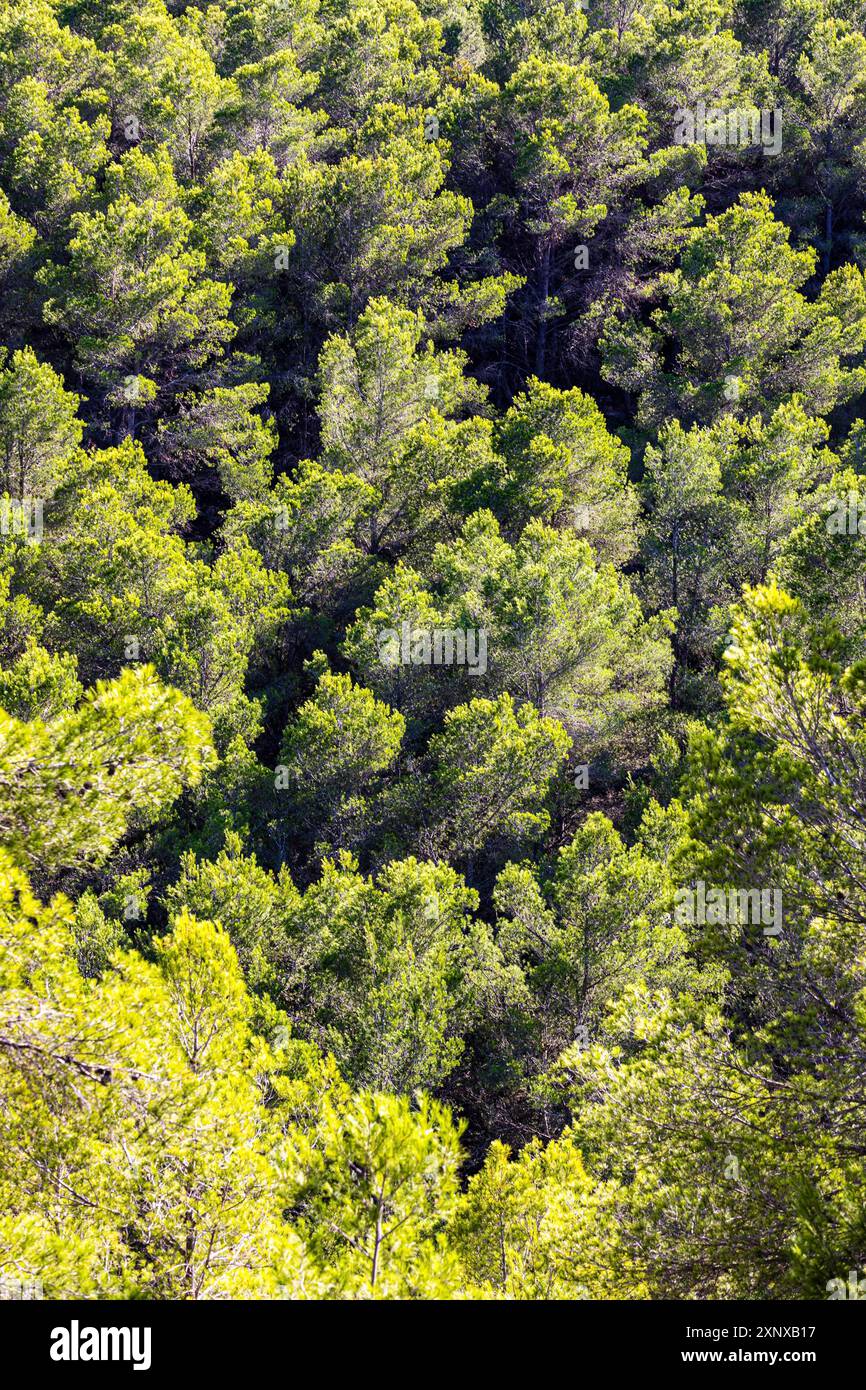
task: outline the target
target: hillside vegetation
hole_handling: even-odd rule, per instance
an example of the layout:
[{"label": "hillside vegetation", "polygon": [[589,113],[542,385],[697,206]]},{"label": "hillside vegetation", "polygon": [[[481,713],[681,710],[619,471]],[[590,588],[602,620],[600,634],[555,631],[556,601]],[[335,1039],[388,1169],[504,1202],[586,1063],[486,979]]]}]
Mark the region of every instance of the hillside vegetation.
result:
[{"label": "hillside vegetation", "polygon": [[826,1299],[866,1263],[866,430],[866,6],[858,0],[157,0],[0,0],[0,1278],[62,1297],[190,1299]]}]

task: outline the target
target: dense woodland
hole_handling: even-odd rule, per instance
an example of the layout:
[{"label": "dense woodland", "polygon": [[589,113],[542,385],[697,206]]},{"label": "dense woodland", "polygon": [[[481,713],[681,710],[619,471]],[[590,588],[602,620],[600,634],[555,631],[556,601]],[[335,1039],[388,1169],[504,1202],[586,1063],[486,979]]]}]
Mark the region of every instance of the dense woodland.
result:
[{"label": "dense woodland", "polygon": [[[0,0],[0,1275],[58,1298],[821,1299],[866,1262],[866,281],[866,4],[848,0],[455,0]],[[772,116],[773,141],[712,138],[712,119],[745,109]],[[782,904],[778,922],[748,911],[753,889]],[[682,139],[683,112],[701,111],[706,138]],[[679,911],[696,893],[731,910]]]}]

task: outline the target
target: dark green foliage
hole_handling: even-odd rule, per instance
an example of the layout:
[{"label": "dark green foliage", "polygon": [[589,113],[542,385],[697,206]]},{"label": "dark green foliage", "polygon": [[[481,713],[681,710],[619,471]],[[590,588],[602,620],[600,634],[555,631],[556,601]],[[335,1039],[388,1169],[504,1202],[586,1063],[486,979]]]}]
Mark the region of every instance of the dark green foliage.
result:
[{"label": "dark green foliage", "polygon": [[0,1270],[44,1280],[49,1296],[132,1298],[816,1298],[866,1266],[866,424],[866,27],[859,7],[830,0],[524,0],[112,0],[0,0]]}]

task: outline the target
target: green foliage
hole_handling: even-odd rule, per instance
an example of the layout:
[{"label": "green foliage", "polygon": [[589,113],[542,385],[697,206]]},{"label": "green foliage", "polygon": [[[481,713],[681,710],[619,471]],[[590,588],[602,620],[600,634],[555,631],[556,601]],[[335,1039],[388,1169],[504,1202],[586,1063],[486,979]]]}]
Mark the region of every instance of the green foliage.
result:
[{"label": "green foliage", "polygon": [[192,224],[180,204],[180,192],[165,148],[150,156],[134,148],[107,172],[102,208],[72,214],[66,264],[50,264],[38,274],[48,293],[44,311],[46,322],[58,326],[76,342],[76,366],[90,379],[111,392],[129,410],[137,403],[136,378],[167,374],[169,380],[188,366],[197,366],[220,353],[236,332],[228,317],[232,288],[205,275],[205,254],[188,248]]},{"label": "green foliage", "polygon": [[606,428],[605,421],[595,402],[576,389],[564,393],[532,377],[527,392],[516,399],[503,418],[498,431],[498,447],[504,466],[494,485],[493,509],[502,505],[511,523],[524,524],[534,517],[557,526],[568,525],[586,536],[603,558],[621,563],[632,557],[638,502],[627,482],[629,452]]},{"label": "green foliage", "polygon": [[[866,338],[866,293],[861,272],[849,264],[829,274],[816,301],[809,301],[801,291],[815,269],[816,257],[810,247],[799,251],[790,245],[790,231],[774,217],[772,202],[765,194],[743,194],[731,209],[689,233],[679,267],[662,277],[659,285],[668,303],[653,312],[651,326],[609,318],[603,345],[605,377],[639,396],[638,419],[655,426],[675,414],[687,421],[709,422],[726,413],[765,412],[799,392],[812,412],[827,414],[837,402],[859,394],[864,386],[862,368],[844,363],[862,352]],[[672,370],[664,370],[664,354],[673,362]]]},{"label": "green foliage", "polygon": [[368,536],[371,551],[400,542],[420,521],[419,513],[426,499],[447,481],[454,445],[460,438],[456,428],[443,429],[444,417],[483,400],[483,392],[463,374],[465,355],[455,352],[436,352],[429,341],[422,350],[423,317],[380,300],[372,300],[359,319],[352,341],[340,336],[327,340],[320,359],[320,372],[323,460],[326,466],[357,476],[374,489]]},{"label": "green foliage", "polygon": [[399,755],[405,729],[404,717],[376,699],[370,691],[353,683],[350,676],[322,672],[313,695],[299,710],[285,732],[276,788],[287,793],[286,819],[296,832],[317,828],[325,829],[332,843],[345,843],[350,839],[352,822],[364,817],[368,807],[365,793],[378,774],[385,772]]},{"label": "green foliage", "polygon": [[335,1296],[390,1298],[437,1298],[453,1296],[461,1287],[461,1270],[454,1254],[444,1246],[442,1234],[458,1202],[459,1132],[446,1109],[424,1096],[415,1107],[407,1098],[360,1091],[341,1105],[329,1107],[315,1142],[302,1144],[297,1160],[296,1199],[303,1203],[302,1229],[312,1249],[329,1267],[331,1290]]},{"label": "green foliage", "polygon": [[77,707],[46,722],[37,719],[27,724],[0,713],[0,780],[3,790],[0,812],[0,841],[18,863],[55,867],[104,858],[133,820],[147,824],[174,800],[185,783],[195,784],[213,756],[209,723],[184,696],[161,685],[152,669],[146,666],[110,682],[98,682]]},{"label": "green foliage", "polygon": [[0,0],[0,1275],[39,1279],[52,1299],[821,1299],[866,1262],[864,1187],[866,556],[866,28],[859,8],[826,0],[604,0],[220,0],[199,6],[176,0]]},{"label": "green foliage", "polygon": [[567,1300],[646,1297],[645,1289],[621,1251],[615,1216],[616,1188],[611,1184],[596,1184],[585,1172],[579,1152],[567,1134],[545,1147],[535,1138],[512,1160],[508,1147],[497,1141],[490,1148],[483,1169],[471,1180],[464,1205],[455,1224],[455,1242],[467,1273],[482,1287],[491,1287],[507,1299]]},{"label": "green foliage", "polygon": [[442,807],[441,839],[453,852],[470,852],[483,846],[490,837],[504,835],[519,841],[540,834],[550,822],[543,803],[551,780],[560,770],[571,744],[567,733],[555,719],[542,716],[530,703],[517,707],[507,692],[494,701],[478,698],[447,713],[442,733],[430,740],[435,766],[433,777],[434,793]]},{"label": "green foliage", "polygon": [[35,496],[45,499],[55,491],[63,466],[81,441],[83,427],[76,414],[80,398],[64,389],[61,380],[48,364],[40,364],[30,348],[14,353],[0,374],[0,457],[2,461],[4,491],[15,497]]},{"label": "green foliage", "polygon": [[[511,863],[497,877],[494,899],[499,917],[498,943],[507,962],[521,965],[530,994],[522,1026],[531,1028],[526,1065],[540,1073],[581,1035],[588,1042],[602,1024],[607,1006],[637,981],[681,990],[694,984],[694,968],[686,958],[687,938],[670,920],[672,881],[654,846],[626,848],[609,819],[594,812],[560,854],[551,881],[542,886],[530,867]],[[666,838],[677,828],[669,826]]]}]

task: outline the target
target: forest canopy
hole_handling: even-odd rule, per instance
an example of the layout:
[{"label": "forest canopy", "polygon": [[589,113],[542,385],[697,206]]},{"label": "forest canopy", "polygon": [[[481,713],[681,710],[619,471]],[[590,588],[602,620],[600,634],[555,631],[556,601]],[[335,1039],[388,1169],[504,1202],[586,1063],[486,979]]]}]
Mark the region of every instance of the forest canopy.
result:
[{"label": "forest canopy", "polygon": [[0,0],[0,1283],[60,1299],[825,1299],[866,1260],[866,6],[840,0]]}]

